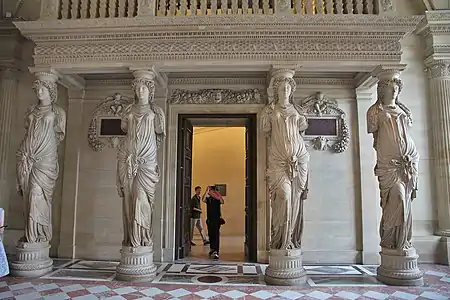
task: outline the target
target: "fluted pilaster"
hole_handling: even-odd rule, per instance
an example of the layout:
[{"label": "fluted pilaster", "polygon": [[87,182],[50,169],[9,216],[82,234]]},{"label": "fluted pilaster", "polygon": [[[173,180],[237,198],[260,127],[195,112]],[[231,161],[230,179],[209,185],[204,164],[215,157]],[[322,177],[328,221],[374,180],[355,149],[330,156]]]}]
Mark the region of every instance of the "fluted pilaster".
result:
[{"label": "fluted pilaster", "polygon": [[429,96],[430,104],[432,141],[433,149],[433,160],[435,171],[435,176],[434,180],[436,188],[436,197],[438,212],[438,235],[450,236],[450,61],[433,61],[427,65],[427,71],[429,78]]},{"label": "fluted pilaster", "polygon": [[12,122],[14,113],[15,101],[17,90],[17,74],[16,70],[10,69],[0,69],[0,148],[0,166],[3,166],[0,169],[0,207],[4,208],[7,212],[8,201],[12,183],[9,175],[10,167],[9,169],[10,161],[9,163],[11,138]]}]

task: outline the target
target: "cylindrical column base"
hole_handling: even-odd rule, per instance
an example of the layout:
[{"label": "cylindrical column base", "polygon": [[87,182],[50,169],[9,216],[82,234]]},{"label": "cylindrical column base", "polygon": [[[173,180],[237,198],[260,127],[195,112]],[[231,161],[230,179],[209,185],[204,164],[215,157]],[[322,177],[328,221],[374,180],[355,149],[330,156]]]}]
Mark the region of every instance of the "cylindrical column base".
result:
[{"label": "cylindrical column base", "polygon": [[16,248],[16,257],[14,261],[10,264],[10,272],[12,276],[29,277],[39,277],[45,275],[53,270],[53,260],[49,256],[50,246],[48,242],[36,243],[31,243],[19,242]]},{"label": "cylindrical column base", "polygon": [[382,248],[381,254],[381,264],[377,269],[377,279],[382,282],[389,285],[408,286],[419,286],[423,285],[423,273],[419,270],[417,261],[419,256],[417,254],[415,248],[412,247],[407,250],[399,250]]},{"label": "cylindrical column base", "polygon": [[156,274],[156,267],[153,262],[153,247],[133,247],[123,246],[121,250],[121,258],[120,263],[116,269],[116,279],[123,281],[149,281],[155,278]]},{"label": "cylindrical column base", "polygon": [[304,268],[302,264],[302,253],[300,249],[289,250],[285,250],[271,249],[269,257],[269,265],[266,270],[264,279],[267,284],[272,285],[288,286],[305,284],[307,280],[306,270]]}]

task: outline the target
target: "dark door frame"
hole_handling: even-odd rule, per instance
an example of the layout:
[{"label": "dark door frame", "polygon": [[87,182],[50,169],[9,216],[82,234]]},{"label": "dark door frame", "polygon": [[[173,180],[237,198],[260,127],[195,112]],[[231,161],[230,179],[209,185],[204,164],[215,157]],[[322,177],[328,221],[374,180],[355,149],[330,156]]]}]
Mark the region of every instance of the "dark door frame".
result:
[{"label": "dark door frame", "polygon": [[257,169],[257,117],[256,113],[252,114],[220,114],[214,113],[212,114],[178,114],[177,160],[177,183],[175,219],[175,260],[183,258],[181,254],[186,252],[182,248],[184,243],[183,239],[184,235],[183,224],[186,224],[181,212],[183,211],[184,203],[182,198],[180,189],[183,188],[182,173],[179,166],[183,157],[183,152],[184,142],[179,139],[185,137],[180,135],[182,132],[182,126],[187,122],[184,120],[199,119],[241,119],[245,120],[246,134],[246,148],[247,152],[246,167],[246,186],[249,186],[250,196],[246,195],[245,204],[245,235],[246,261],[251,262],[257,262]]}]

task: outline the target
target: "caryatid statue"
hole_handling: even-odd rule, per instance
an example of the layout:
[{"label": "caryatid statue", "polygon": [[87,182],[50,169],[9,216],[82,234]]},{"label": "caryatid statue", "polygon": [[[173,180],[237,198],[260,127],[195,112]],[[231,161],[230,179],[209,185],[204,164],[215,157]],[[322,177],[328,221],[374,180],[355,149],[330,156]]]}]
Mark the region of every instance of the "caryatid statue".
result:
[{"label": "caryatid statue", "polygon": [[[398,100],[403,86],[399,71],[388,70],[380,73],[377,91],[377,101],[368,109],[367,118],[368,133],[373,134],[373,146],[376,152],[377,160],[374,171],[379,183],[380,195],[380,205],[382,209],[382,216],[379,229],[381,240],[380,245],[382,249],[381,253],[382,262],[378,272],[379,279],[389,284],[400,284],[411,285],[422,284],[422,275],[417,266],[417,254],[411,243],[412,231],[412,202],[416,197],[418,182],[418,174],[419,154],[409,131],[412,126],[412,115],[408,107]],[[415,261],[415,268],[412,264],[408,264],[409,261]],[[404,265],[404,269],[395,270],[399,267]]]},{"label": "caryatid statue", "polygon": [[[266,282],[269,276],[268,283],[283,284],[294,284],[298,281],[307,281],[301,262],[301,241],[303,230],[303,202],[307,198],[308,188],[308,178],[309,156],[303,137],[303,133],[308,127],[307,120],[297,105],[293,103],[293,96],[296,88],[296,84],[293,78],[294,71],[280,70],[273,75],[271,86],[273,94],[269,99],[270,103],[264,108],[261,119],[261,128],[269,136],[267,181],[272,212],[271,237],[271,259],[284,259],[282,255],[295,252],[299,261],[299,268],[280,275],[278,270],[274,271],[270,264],[266,273]],[[283,280],[283,276],[288,277],[294,281]],[[300,250],[293,252],[289,250]]]},{"label": "caryatid statue", "polygon": [[51,269],[52,259],[46,258],[45,263],[39,262],[38,256],[44,257],[48,256],[49,243],[52,237],[52,199],[59,173],[58,154],[58,146],[65,136],[66,126],[66,111],[56,104],[57,98],[57,78],[56,74],[40,72],[36,74],[37,78],[33,83],[33,88],[36,94],[38,103],[30,106],[26,112],[25,121],[25,135],[16,154],[17,160],[16,166],[17,176],[17,189],[23,200],[24,208],[25,225],[24,234],[17,245],[17,261],[12,263],[11,273],[26,276],[26,271],[23,275],[21,268],[27,263],[20,260],[27,255],[22,256],[21,249],[28,251],[35,249],[36,253],[35,262],[38,261],[34,270],[32,266],[27,268],[33,272],[30,276],[45,273],[49,263]]},{"label": "caryatid statue", "polygon": [[[123,202],[123,219],[124,233],[122,255],[125,255],[124,249],[128,249],[130,255],[139,247],[152,253],[153,241],[153,231],[152,227],[156,185],[161,177],[157,161],[157,150],[165,138],[165,116],[163,110],[154,103],[155,84],[153,80],[154,74],[149,71],[135,71],[135,78],[132,84],[132,88],[135,94],[135,103],[127,107],[121,122],[121,126],[126,135],[118,150],[117,177],[117,185],[119,194]],[[122,262],[118,269],[118,273],[128,273],[123,268]],[[134,265],[135,269],[140,267]]]}]

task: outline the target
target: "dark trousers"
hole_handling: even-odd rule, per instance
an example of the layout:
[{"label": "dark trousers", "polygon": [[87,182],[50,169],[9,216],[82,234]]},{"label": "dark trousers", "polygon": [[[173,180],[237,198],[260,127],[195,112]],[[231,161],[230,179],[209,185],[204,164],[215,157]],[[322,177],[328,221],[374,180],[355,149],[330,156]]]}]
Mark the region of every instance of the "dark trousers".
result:
[{"label": "dark trousers", "polygon": [[207,220],[206,223],[207,223],[209,240],[210,242],[210,253],[216,252],[219,253],[220,239],[220,225],[219,220]]}]

